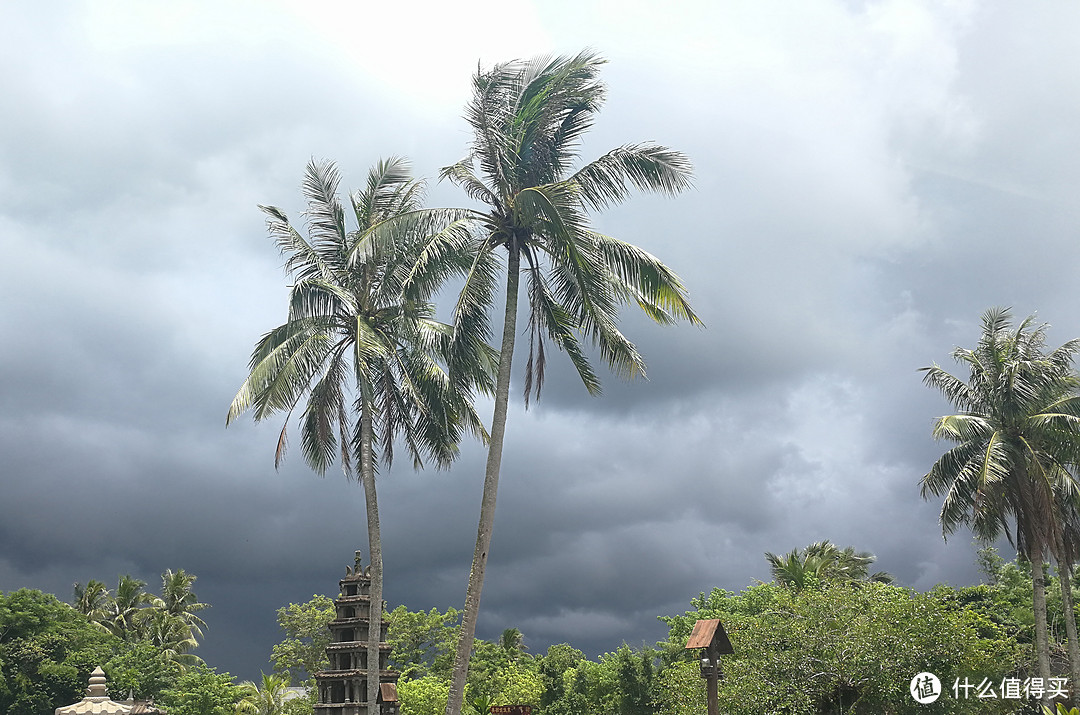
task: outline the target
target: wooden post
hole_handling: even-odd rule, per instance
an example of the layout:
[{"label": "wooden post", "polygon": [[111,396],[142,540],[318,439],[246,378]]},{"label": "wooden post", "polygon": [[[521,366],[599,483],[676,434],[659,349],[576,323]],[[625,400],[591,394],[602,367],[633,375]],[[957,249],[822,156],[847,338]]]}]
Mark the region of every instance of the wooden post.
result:
[{"label": "wooden post", "polygon": [[710,664],[708,671],[707,682],[707,693],[708,715],[718,715],[718,688],[719,666],[719,658],[714,648],[710,647],[706,651]]}]

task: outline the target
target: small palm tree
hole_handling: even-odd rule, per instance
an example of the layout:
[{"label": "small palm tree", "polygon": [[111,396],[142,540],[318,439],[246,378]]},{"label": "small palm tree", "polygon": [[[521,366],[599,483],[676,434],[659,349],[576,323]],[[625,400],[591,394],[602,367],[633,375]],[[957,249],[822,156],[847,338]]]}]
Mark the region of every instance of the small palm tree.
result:
[{"label": "small palm tree", "polygon": [[158,608],[150,608],[143,624],[143,635],[158,651],[166,662],[176,662],[182,671],[203,662],[201,658],[191,653],[199,644],[190,625],[180,617]]},{"label": "small palm tree", "polygon": [[[420,239],[432,233],[452,243],[469,233],[459,221],[435,228],[420,212],[424,183],[412,180],[406,161],[395,158],[380,162],[369,172],[366,187],[350,197],[357,228],[349,231],[338,195],[339,174],[333,163],[309,163],[303,187],[308,203],[309,238],[304,238],[279,208],[265,206],[270,234],[286,258],[286,269],[294,276],[287,322],[263,336],[251,356],[250,373],[229,408],[227,423],[251,408],[257,421],[280,412],[287,413],[275,457],[276,466],[284,456],[288,423],[294,410],[305,402],[301,418],[301,449],[308,465],[321,474],[337,459],[346,475],[352,476],[357,465],[365,496],[371,576],[368,660],[377,674],[382,613],[382,552],[375,478],[376,447],[380,448],[383,465],[392,463],[395,442],[401,439],[418,469],[426,458],[444,468],[457,456],[457,445],[465,431],[486,439],[486,432],[471,405],[473,390],[491,392],[495,353],[474,333],[436,321],[432,297],[446,278],[476,270],[472,256],[455,247],[432,252]],[[368,677],[368,702],[375,702],[379,681]]]},{"label": "small palm tree", "polygon": [[495,702],[495,698],[489,694],[478,694],[468,698],[468,703],[475,715],[489,715],[491,709]]},{"label": "small palm tree", "polygon": [[[595,345],[602,360],[621,376],[644,375],[645,365],[634,346],[618,329],[619,305],[635,302],[655,321],[666,324],[682,320],[700,324],[675,273],[646,251],[590,229],[586,213],[626,200],[632,187],[674,196],[690,186],[691,164],[683,154],[652,143],[624,145],[575,170],[581,140],[602,105],[605,91],[598,72],[604,61],[588,51],[573,57],[540,58],[497,65],[490,71],[475,74],[472,99],[465,112],[474,135],[467,158],[442,170],[441,175],[464,189],[469,197],[485,205],[485,210],[453,213],[452,218],[473,217],[481,232],[472,245],[476,259],[457,305],[455,325],[488,331],[486,311],[494,307],[495,293],[490,266],[497,251],[506,255],[506,289],[496,395],[478,531],[446,713],[460,715],[492,532],[505,431],[513,355],[516,343],[520,274],[527,276],[529,352],[525,367],[524,388],[526,402],[540,394],[545,374],[547,340],[567,354],[589,393],[598,394],[601,386],[583,343]],[[454,246],[453,241],[433,241],[430,246]]]},{"label": "small palm tree", "polygon": [[820,541],[811,544],[801,551],[796,549],[781,557],[766,551],[765,556],[771,567],[773,578],[778,584],[800,591],[812,583],[833,582],[843,582],[855,584],[866,582],[891,583],[895,580],[886,572],[869,573],[869,567],[877,559],[871,552],[858,552],[851,546],[840,549],[830,541]]},{"label": "small palm tree", "polygon": [[240,685],[242,696],[235,706],[235,715],[282,715],[285,711],[285,705],[289,682],[286,677],[276,674],[268,674],[262,673],[261,687],[247,680]]},{"label": "small palm tree", "polygon": [[92,623],[99,628],[107,631],[105,623],[108,619],[109,604],[111,599],[111,594],[108,588],[102,582],[91,579],[84,588],[80,583],[74,583],[74,607]]},{"label": "small palm tree", "polygon": [[193,638],[202,638],[206,623],[196,613],[210,607],[209,604],[199,602],[192,588],[197,577],[181,569],[175,572],[168,568],[162,575],[162,596],[152,598],[152,607],[162,611],[185,625]]},{"label": "small palm tree", "polygon": [[146,583],[129,575],[125,575],[120,578],[113,596],[106,605],[106,614],[105,627],[115,635],[128,642],[134,642],[142,638],[145,632],[146,621],[150,613],[147,607],[151,604],[153,596],[144,591]]},{"label": "small palm tree", "polygon": [[1031,316],[1013,328],[1009,309],[995,308],[984,313],[982,334],[975,350],[956,348],[952,357],[969,369],[966,382],[935,365],[924,369],[924,383],[939,390],[960,412],[935,419],[933,437],[956,443],[931,468],[921,481],[923,497],[944,496],[940,519],[944,536],[969,524],[980,539],[990,542],[1003,532],[1032,565],[1033,599],[1039,677],[1050,678],[1045,587],[1042,564],[1048,552],[1057,552],[1063,526],[1055,493],[1075,484],[1069,469],[1080,461],[1080,380],[1072,366],[1080,341],[1073,340],[1048,353],[1045,348],[1046,325],[1035,326]]},{"label": "small palm tree", "polygon": [[517,660],[527,649],[524,643],[524,637],[520,630],[516,628],[507,628],[502,631],[499,641],[499,645],[507,656],[512,660]]}]

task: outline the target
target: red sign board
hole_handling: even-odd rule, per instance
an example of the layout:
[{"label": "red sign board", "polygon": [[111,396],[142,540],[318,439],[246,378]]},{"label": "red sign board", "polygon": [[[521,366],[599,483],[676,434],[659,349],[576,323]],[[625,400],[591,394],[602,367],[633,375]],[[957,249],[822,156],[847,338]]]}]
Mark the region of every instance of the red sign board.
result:
[{"label": "red sign board", "polygon": [[491,706],[490,711],[491,715],[531,715],[531,705],[507,705],[505,706]]}]

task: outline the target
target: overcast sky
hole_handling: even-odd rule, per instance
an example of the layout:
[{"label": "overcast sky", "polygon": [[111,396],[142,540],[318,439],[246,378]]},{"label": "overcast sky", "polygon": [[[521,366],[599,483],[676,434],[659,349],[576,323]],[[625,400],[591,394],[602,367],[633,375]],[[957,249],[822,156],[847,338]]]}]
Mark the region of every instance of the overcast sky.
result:
[{"label": "overcast sky", "polygon": [[[930,439],[931,420],[948,409],[916,370],[978,339],[980,313],[997,304],[1049,321],[1052,345],[1080,335],[1076,270],[1080,257],[1080,66],[1075,57],[1080,5],[1072,2],[700,2],[585,1],[425,3],[18,1],[0,3],[0,338],[0,589],[39,588],[70,600],[72,584],[129,573],[156,585],[166,567],[194,572],[210,629],[199,653],[212,665],[248,679],[267,669],[278,607],[335,590],[354,549],[366,548],[362,491],[338,472],[316,477],[296,452],[275,472],[272,455],[280,421],[223,423],[257,337],[285,319],[287,280],[256,204],[274,204],[300,219],[302,174],[310,157],[335,160],[353,189],[379,157],[405,154],[429,178],[464,155],[469,136],[462,112],[477,65],[592,47],[610,60],[603,73],[610,97],[583,151],[591,158],[620,143],[651,140],[685,151],[694,161],[696,189],[672,200],[645,195],[595,217],[598,229],[646,248],[680,273],[707,328],[657,328],[629,310],[623,324],[648,361],[650,380],[624,383],[606,374],[602,398],[590,398],[559,355],[539,405],[527,411],[513,388],[496,527],[477,635],[518,627],[533,653],[567,640],[590,655],[665,637],[657,616],[682,612],[696,593],[769,579],[764,551],[784,552],[822,538],[876,552],[879,566],[913,588],[978,581],[969,533],[942,542],[935,503],[920,499],[918,481],[945,446]],[[451,471],[414,473],[405,460],[379,479],[388,605],[420,609],[462,607],[479,510],[484,451],[468,443]],[[464,194],[445,184],[429,191],[430,205],[463,205]]]}]

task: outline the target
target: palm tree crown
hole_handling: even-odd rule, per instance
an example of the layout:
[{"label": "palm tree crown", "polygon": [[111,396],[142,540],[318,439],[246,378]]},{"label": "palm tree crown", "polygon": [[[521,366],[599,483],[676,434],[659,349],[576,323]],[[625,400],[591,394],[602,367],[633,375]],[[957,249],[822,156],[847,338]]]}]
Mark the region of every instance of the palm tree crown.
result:
[{"label": "palm tree crown", "polygon": [[[427,457],[444,467],[454,459],[463,428],[483,436],[483,427],[471,408],[468,388],[489,389],[493,352],[475,341],[464,345],[474,351],[465,358],[451,351],[452,328],[435,320],[430,298],[454,268],[464,271],[460,252],[446,251],[438,270],[414,270],[421,257],[414,224],[391,220],[419,210],[424,185],[410,178],[406,161],[392,157],[371,169],[366,188],[349,197],[358,228],[349,232],[337,193],[340,176],[334,164],[309,162],[303,187],[308,203],[309,239],[303,238],[280,208],[263,206],[271,235],[286,258],[285,268],[297,279],[291,289],[288,322],[264,335],[252,353],[250,373],[229,408],[228,423],[250,408],[257,422],[279,411],[291,414],[304,398],[301,446],[307,464],[322,474],[337,458],[348,475],[355,459],[361,458],[359,416],[366,413],[372,417],[374,433],[386,463],[392,462],[395,441],[399,434],[417,466]],[[287,445],[288,418],[279,437],[275,463],[279,464]],[[456,383],[438,361],[471,371]],[[355,409],[351,419],[347,408],[351,393]]]},{"label": "palm tree crown", "polygon": [[855,584],[866,582],[891,583],[895,580],[885,571],[870,573],[869,568],[877,559],[871,552],[858,552],[851,546],[840,549],[830,541],[821,541],[810,544],[803,550],[794,550],[782,557],[767,551],[765,556],[770,565],[773,577],[780,584],[799,591],[813,582],[843,582]]},{"label": "palm tree crown", "polygon": [[261,680],[261,687],[250,681],[245,681],[239,685],[241,696],[235,706],[235,715],[282,715],[285,711],[285,704],[287,700],[289,682],[286,677],[276,674],[267,675],[263,672]]},{"label": "palm tree crown", "polygon": [[[627,377],[645,374],[645,364],[631,342],[618,329],[618,309],[621,303],[636,302],[651,318],[666,325],[681,319],[700,324],[687,299],[683,285],[671,269],[641,249],[590,229],[586,211],[619,203],[629,196],[631,186],[672,196],[690,187],[691,165],[685,155],[654,143],[624,144],[576,170],[581,140],[604,102],[605,90],[598,73],[605,61],[588,51],[571,58],[538,58],[528,62],[509,62],[475,75],[473,99],[465,111],[474,136],[468,156],[440,173],[488,208],[472,214],[482,227],[478,259],[499,247],[506,250],[512,267],[523,261],[528,281],[529,325],[529,354],[525,374],[525,395],[539,395],[544,377],[546,339],[567,353],[589,392],[600,393],[600,384],[581,344],[582,337],[597,347],[602,358],[616,374]],[[492,303],[492,292],[479,290],[474,294],[463,292],[463,302],[476,298]]]},{"label": "palm tree crown", "polygon": [[154,607],[183,625],[193,638],[201,638],[206,624],[196,613],[210,607],[209,604],[199,602],[192,588],[197,577],[181,569],[175,572],[168,568],[162,575],[162,597],[153,599]]},{"label": "palm tree crown", "polygon": [[[945,453],[922,479],[922,496],[945,496],[939,519],[946,536],[963,525],[971,525],[978,537],[991,540],[1004,531],[1022,552],[1042,555],[1055,541],[1054,532],[1058,527],[1054,498],[1055,485],[1063,478],[1071,480],[1068,469],[1080,458],[1080,382],[1071,364],[1080,347],[1078,339],[1045,353],[1045,325],[1035,326],[1030,316],[1013,329],[1009,310],[997,308],[983,315],[983,333],[975,350],[957,348],[952,356],[970,370],[967,382],[934,365],[924,369],[924,383],[939,390],[961,412],[936,419],[933,430],[934,437],[958,443]],[[1009,518],[1016,520],[1015,535],[1010,528]]]},{"label": "palm tree crown", "polygon": [[108,619],[109,605],[111,598],[111,594],[108,588],[100,581],[91,578],[85,587],[78,583],[74,583],[74,607],[90,621],[103,630],[108,630],[104,624]]},{"label": "palm tree crown", "polygon": [[107,603],[105,627],[115,635],[130,643],[138,640],[145,634],[145,627],[150,611],[147,607],[153,603],[153,595],[144,590],[146,583],[129,575],[120,577],[114,594]]}]

